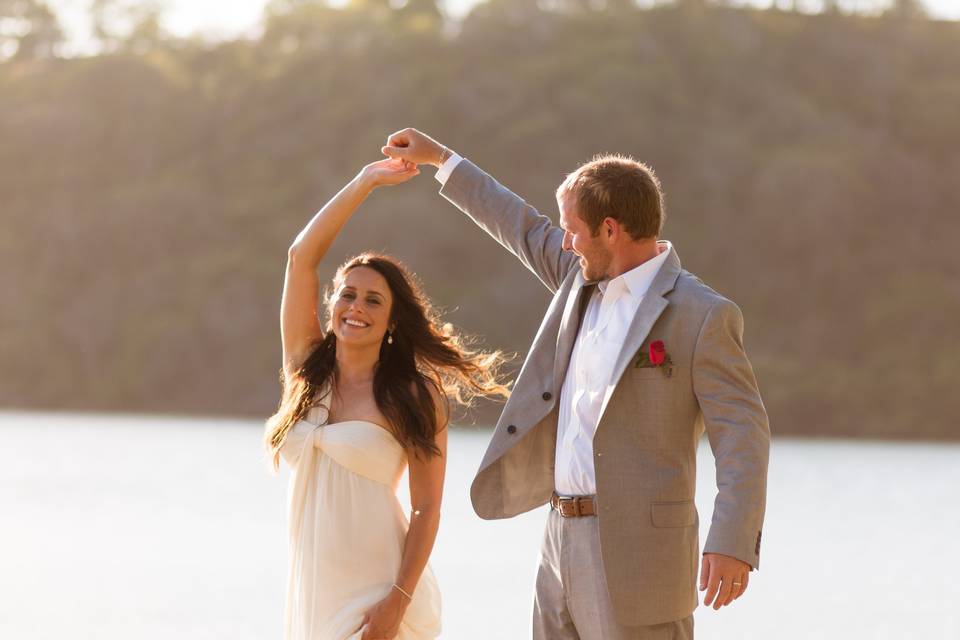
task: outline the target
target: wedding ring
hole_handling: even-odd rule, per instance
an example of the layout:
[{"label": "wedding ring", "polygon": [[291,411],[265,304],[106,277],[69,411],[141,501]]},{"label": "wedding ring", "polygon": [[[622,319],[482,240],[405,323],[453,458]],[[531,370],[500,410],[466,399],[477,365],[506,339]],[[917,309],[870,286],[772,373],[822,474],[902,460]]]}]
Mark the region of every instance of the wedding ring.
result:
[{"label": "wedding ring", "polygon": [[732,582],[733,586],[738,587],[742,586],[742,583],[740,582]]}]

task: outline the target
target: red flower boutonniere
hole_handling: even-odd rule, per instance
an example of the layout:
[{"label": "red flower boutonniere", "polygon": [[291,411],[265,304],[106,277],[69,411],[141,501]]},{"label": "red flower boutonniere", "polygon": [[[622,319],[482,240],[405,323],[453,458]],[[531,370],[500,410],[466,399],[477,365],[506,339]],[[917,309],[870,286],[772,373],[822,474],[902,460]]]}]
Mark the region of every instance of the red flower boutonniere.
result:
[{"label": "red flower boutonniere", "polygon": [[669,353],[668,353],[662,340],[651,341],[647,349],[641,348],[634,366],[640,368],[659,368],[665,377],[671,377],[673,370],[673,363]]}]

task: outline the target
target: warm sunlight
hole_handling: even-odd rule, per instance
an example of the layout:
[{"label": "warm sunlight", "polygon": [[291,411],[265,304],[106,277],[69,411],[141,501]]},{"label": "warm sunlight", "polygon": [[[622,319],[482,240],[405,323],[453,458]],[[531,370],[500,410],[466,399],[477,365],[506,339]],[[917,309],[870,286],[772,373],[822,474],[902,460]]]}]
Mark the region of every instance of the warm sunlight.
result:
[{"label": "warm sunlight", "polygon": [[[220,39],[256,33],[265,7],[269,0],[160,0],[156,4],[162,8],[164,27],[177,36],[198,34],[215,39]],[[62,15],[65,29],[69,33],[70,50],[80,53],[90,51],[92,46],[90,24],[86,10],[90,0],[52,0],[50,4]],[[960,20],[960,0],[919,0],[933,18]],[[731,4],[749,4],[759,7],[796,5],[799,10],[814,11],[823,6],[823,0],[736,0]],[[891,0],[838,0],[838,5],[844,10],[868,12],[888,5]],[[447,0],[440,3],[449,16],[456,18],[462,17],[481,0]],[[655,5],[659,0],[638,0],[640,5]],[[349,0],[332,0],[329,4],[336,6],[344,5]]]},{"label": "warm sunlight", "polygon": [[422,0],[0,0],[0,551],[0,638],[106,640],[526,640],[654,638],[723,640],[841,638],[960,639],[954,544],[960,520],[960,351],[960,189],[959,0]]}]

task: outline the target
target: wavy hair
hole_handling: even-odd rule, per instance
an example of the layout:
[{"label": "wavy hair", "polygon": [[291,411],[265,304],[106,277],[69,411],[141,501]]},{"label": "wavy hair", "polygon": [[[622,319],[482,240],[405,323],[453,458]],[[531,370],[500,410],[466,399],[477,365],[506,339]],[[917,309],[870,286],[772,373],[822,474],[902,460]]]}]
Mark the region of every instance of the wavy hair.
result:
[{"label": "wavy hair", "polygon": [[451,324],[442,322],[411,272],[396,259],[379,253],[365,252],[342,264],[324,295],[327,317],[325,332],[299,368],[288,381],[281,371],[283,390],[278,410],[266,421],[265,446],[275,469],[279,467],[279,452],[290,429],[330,390],[336,393],[336,339],[332,325],[333,296],[351,270],[361,267],[371,268],[385,278],[393,298],[389,321],[394,325],[392,344],[382,341],[373,381],[373,392],[377,406],[388,420],[395,436],[404,446],[427,456],[440,454],[434,438],[439,428],[432,389],[446,400],[445,412],[449,415],[452,402],[468,408],[476,397],[510,396],[508,386],[499,380],[499,368],[508,358],[500,351],[488,352],[471,349],[472,340],[457,333]]}]

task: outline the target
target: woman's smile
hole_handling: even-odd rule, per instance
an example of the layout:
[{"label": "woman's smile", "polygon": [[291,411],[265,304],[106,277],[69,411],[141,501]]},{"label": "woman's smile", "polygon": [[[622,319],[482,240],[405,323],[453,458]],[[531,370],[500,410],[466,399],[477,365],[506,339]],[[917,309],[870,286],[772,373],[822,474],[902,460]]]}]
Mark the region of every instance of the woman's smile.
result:
[{"label": "woman's smile", "polygon": [[370,324],[364,321],[351,318],[344,318],[342,323],[346,326],[353,328],[369,328]]}]

